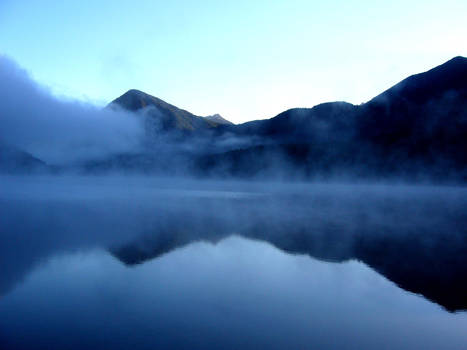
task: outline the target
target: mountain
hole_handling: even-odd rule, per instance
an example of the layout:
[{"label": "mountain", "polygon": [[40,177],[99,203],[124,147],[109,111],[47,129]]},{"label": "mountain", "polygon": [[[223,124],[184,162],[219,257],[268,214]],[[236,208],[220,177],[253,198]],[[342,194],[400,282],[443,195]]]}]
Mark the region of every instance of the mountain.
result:
[{"label": "mountain", "polygon": [[296,108],[285,111],[270,119],[253,121],[229,127],[228,131],[241,135],[253,135],[270,138],[273,141],[285,142],[283,141],[307,141],[325,138],[339,138],[350,129],[351,124],[358,108],[350,103],[342,102],[333,102],[331,103],[324,103],[311,108]]},{"label": "mountain", "polygon": [[220,125],[233,125],[233,123],[227,120],[220,115],[219,114],[215,114],[213,115],[212,115],[204,117],[205,119],[216,123]]},{"label": "mountain", "polygon": [[466,68],[467,62],[467,58],[461,56],[457,56],[446,62],[426,72],[413,75],[403,80],[394,86],[372,99],[370,103],[387,101],[404,100],[408,102],[421,104],[426,103],[435,98],[439,98],[449,91],[456,91],[466,97],[466,86],[467,72]]},{"label": "mountain", "polygon": [[453,179],[461,181],[467,181],[467,58],[457,57],[424,73],[414,75],[402,81],[366,103],[358,106],[343,102],[324,103],[312,108],[291,109],[267,120],[259,120],[222,128],[232,134],[257,140],[255,144],[225,153],[208,155],[199,160],[200,173],[206,172],[214,174],[221,170],[225,173],[231,170],[238,176],[260,175],[264,170],[286,177],[299,174],[305,177],[320,175],[371,177],[396,177],[401,176],[411,179]]},{"label": "mountain", "polygon": [[[467,182],[467,58],[456,57],[424,73],[412,75],[362,105],[355,105],[344,102],[332,102],[320,104],[311,108],[295,108],[285,111],[270,119],[253,121],[236,125],[227,122],[219,115],[200,117],[137,90],[130,90],[109,105],[144,114],[149,140],[162,135],[179,135],[147,148],[146,154],[170,150],[190,149],[188,153],[184,152],[183,166],[185,172],[200,176],[273,177],[306,179],[325,176],[357,178],[399,178],[416,181],[425,180]],[[136,172],[138,168],[138,159],[144,159],[144,171],[163,170],[167,167],[152,163],[159,157],[149,156],[142,157],[129,155],[121,158]],[[172,168],[170,172],[176,172],[177,162],[171,159]],[[113,167],[119,167],[119,161],[112,160]]]},{"label": "mountain", "polygon": [[[374,129],[396,129],[402,125],[398,123],[402,120],[409,124],[416,122],[433,122],[433,119],[444,118],[445,124],[456,121],[464,116],[467,99],[467,58],[461,57],[455,57],[449,61],[424,73],[414,75],[402,81],[366,103],[358,106],[343,102],[324,103],[311,108],[297,108],[288,110],[270,119],[253,121],[229,128],[230,131],[242,134],[253,134],[265,136],[284,136],[289,139],[300,137],[326,137],[339,131],[348,131],[348,127],[363,128],[365,123],[374,118]],[[406,130],[414,135],[418,130]],[[418,120],[421,114],[425,115],[422,120]],[[424,130],[428,133],[433,130]]]},{"label": "mountain", "polygon": [[358,125],[358,138],[369,142],[384,154],[389,153],[402,153],[412,158],[424,158],[431,161],[442,158],[449,159],[449,163],[465,166],[467,161],[467,58],[457,57],[424,73],[411,76],[379,95],[360,107]]},{"label": "mountain", "polygon": [[[209,118],[204,118],[193,114],[170,104],[160,99],[138,90],[132,89],[116,99],[109,104],[109,108],[121,108],[128,111],[135,112],[144,111],[147,117],[146,122],[146,126],[150,126],[156,132],[175,130],[187,132],[199,131],[214,128],[226,122],[218,122]],[[150,124],[148,120],[152,122]]]},{"label": "mountain", "polygon": [[287,135],[316,137],[317,131],[320,135],[324,133],[329,134],[337,132],[332,128],[343,126],[347,128],[353,124],[354,120],[358,123],[357,128],[365,128],[365,123],[373,121],[371,128],[387,134],[395,129],[401,128],[405,122],[406,133],[398,136],[403,137],[416,134],[421,126],[414,123],[425,123],[424,132],[430,136],[432,131],[431,127],[449,128],[449,123],[460,121],[465,115],[465,106],[467,102],[467,58],[457,57],[427,72],[411,76],[392,87],[363,105],[356,106],[343,102],[325,103],[310,109],[292,109],[284,112],[271,119],[249,122],[239,125],[236,130],[241,133],[253,133],[261,135]]}]

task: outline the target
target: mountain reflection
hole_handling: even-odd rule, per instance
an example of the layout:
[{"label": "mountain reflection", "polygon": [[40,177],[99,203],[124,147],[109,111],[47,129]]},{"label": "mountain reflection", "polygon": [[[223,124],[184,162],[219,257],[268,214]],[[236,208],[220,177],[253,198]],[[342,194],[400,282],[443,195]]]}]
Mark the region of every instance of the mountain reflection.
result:
[{"label": "mountain reflection", "polygon": [[201,240],[216,242],[233,234],[267,242],[290,254],[306,254],[317,259],[333,262],[341,262],[351,259],[360,260],[405,290],[422,295],[426,298],[439,304],[449,311],[467,310],[467,236],[464,224],[467,217],[455,203],[443,203],[432,197],[412,199],[404,197],[390,197],[383,201],[377,197],[358,198],[349,193],[345,196],[339,196],[338,200],[331,200],[326,193],[319,193],[314,197],[296,195],[267,198],[251,198],[246,201],[237,200],[229,203],[229,213],[221,213],[225,205],[218,200],[200,203],[206,210],[201,212],[201,216],[190,215],[190,211],[168,211],[158,226],[129,243],[111,248],[112,254],[127,265],[142,263],[147,260],[156,258],[177,248]]},{"label": "mountain reflection", "polygon": [[79,181],[49,184],[21,184],[21,191],[5,189],[0,196],[1,219],[0,234],[0,294],[6,294],[36,267],[51,257],[72,251],[97,248],[106,249],[126,265],[139,264],[194,242],[203,241],[216,242],[232,235],[236,235],[267,242],[290,254],[305,254],[316,259],[338,263],[352,259],[360,260],[405,290],[419,294],[451,311],[467,310],[467,215],[466,211],[467,197],[464,189],[427,187],[334,185],[260,186],[253,191],[251,187],[239,185],[218,185],[194,190],[192,185],[165,187],[129,184],[118,186],[107,181],[95,185],[84,184]]}]

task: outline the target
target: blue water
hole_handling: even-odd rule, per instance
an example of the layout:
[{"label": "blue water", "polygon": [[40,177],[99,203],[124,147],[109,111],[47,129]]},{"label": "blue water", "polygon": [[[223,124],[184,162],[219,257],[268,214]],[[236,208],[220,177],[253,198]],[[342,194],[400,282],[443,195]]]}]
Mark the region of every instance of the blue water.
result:
[{"label": "blue water", "polygon": [[[0,349],[260,349],[467,349],[467,312],[450,312],[442,305],[444,299],[431,300],[426,296],[405,290],[389,279],[399,276],[373,259],[352,250],[356,243],[348,237],[370,227],[376,236],[388,228],[406,235],[438,225],[438,230],[450,230],[449,234],[465,235],[463,210],[466,197],[464,189],[377,186],[373,187],[331,186],[307,187],[254,186],[237,184],[221,185],[185,183],[178,190],[166,184],[117,179],[110,183],[101,179],[31,180],[5,178],[0,196],[1,217]],[[129,242],[142,259],[137,264],[125,261],[126,254],[117,250]],[[338,239],[331,244],[322,238],[337,234]],[[436,203],[442,207],[439,216],[432,215]],[[424,250],[434,247],[437,241],[427,240]],[[394,219],[405,215],[412,219],[402,223]],[[400,261],[387,260],[387,264],[405,264],[402,256]],[[176,240],[160,240],[163,235]]]}]

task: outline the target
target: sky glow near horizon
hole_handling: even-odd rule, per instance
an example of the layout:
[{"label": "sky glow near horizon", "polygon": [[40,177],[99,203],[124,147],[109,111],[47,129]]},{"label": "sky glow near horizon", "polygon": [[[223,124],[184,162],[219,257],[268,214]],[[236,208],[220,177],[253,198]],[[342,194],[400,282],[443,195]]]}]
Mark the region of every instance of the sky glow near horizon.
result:
[{"label": "sky glow near horizon", "polygon": [[391,1],[344,1],[324,2],[294,0],[286,1],[240,1],[231,2],[209,1],[70,1],[34,0],[24,1],[2,0],[0,4],[0,54],[8,56],[29,72],[32,78],[49,89],[56,96],[80,100],[102,106],[132,88],[140,89],[197,115],[220,114],[236,123],[257,119],[269,118],[291,107],[309,107],[324,102],[342,100],[357,104],[364,102],[411,74],[422,72],[459,55],[467,56],[467,28],[465,21],[467,2],[455,0],[439,1]]}]

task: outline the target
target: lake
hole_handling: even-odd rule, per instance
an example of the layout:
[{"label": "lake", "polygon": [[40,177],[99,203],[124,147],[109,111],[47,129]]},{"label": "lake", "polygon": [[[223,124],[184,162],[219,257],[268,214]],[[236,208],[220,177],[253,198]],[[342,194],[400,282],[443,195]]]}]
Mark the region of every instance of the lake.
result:
[{"label": "lake", "polygon": [[462,187],[391,184],[276,183],[205,181],[135,177],[4,177],[0,177],[0,349],[307,349],[467,349],[467,189]]}]

